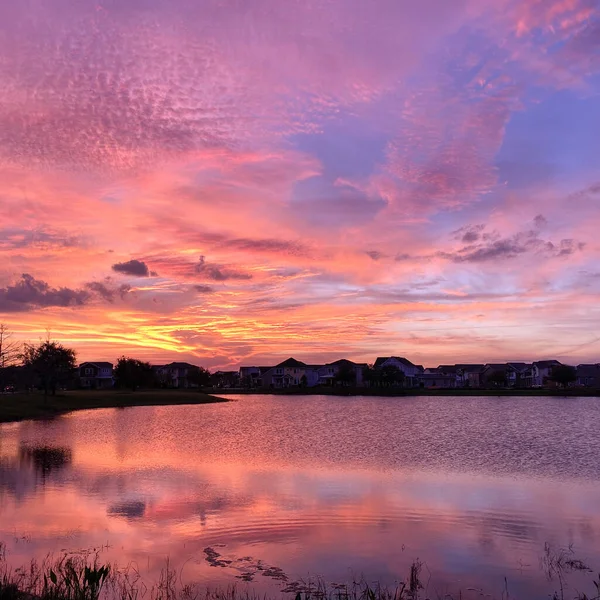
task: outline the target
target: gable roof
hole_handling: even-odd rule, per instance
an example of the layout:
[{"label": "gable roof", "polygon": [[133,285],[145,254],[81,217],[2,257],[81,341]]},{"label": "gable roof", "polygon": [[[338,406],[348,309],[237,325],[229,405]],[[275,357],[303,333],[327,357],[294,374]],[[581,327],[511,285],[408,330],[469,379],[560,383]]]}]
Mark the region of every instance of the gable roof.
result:
[{"label": "gable roof", "polygon": [[482,371],[485,367],[485,365],[483,364],[459,364],[461,365],[457,365],[463,372],[464,373],[478,373]]},{"label": "gable roof", "polygon": [[80,368],[85,365],[93,365],[99,368],[107,368],[111,369],[113,368],[113,364],[109,362],[103,361],[98,362],[92,361],[87,361],[80,364]]},{"label": "gable roof", "polygon": [[183,369],[196,368],[196,366],[189,363],[183,362],[173,362],[168,364],[167,364],[162,368],[174,368]]},{"label": "gable roof", "polygon": [[577,366],[576,371],[578,377],[600,377],[600,364],[582,364]]},{"label": "gable roof", "polygon": [[387,361],[393,359],[402,364],[409,367],[418,367],[407,359],[403,357],[390,356],[392,357],[378,357],[374,363],[374,367],[377,368],[379,367]]},{"label": "gable roof", "polygon": [[299,361],[291,357],[276,365],[276,367],[304,367],[307,365],[306,364]]},{"label": "gable roof", "polygon": [[506,370],[509,368],[513,368],[507,363],[488,363],[487,365],[486,363],[484,370],[490,369],[497,370]]},{"label": "gable roof", "polygon": [[543,368],[560,365],[563,364],[556,360],[545,360],[541,361],[536,361],[532,364],[539,367]]}]

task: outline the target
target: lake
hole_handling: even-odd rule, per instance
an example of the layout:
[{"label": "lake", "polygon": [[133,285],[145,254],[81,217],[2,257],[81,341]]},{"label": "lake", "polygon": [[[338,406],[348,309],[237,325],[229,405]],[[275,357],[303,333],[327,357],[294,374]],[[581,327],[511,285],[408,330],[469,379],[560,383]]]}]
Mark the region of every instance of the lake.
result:
[{"label": "lake", "polygon": [[[147,584],[155,583],[168,558],[181,583],[239,586],[262,592],[290,589],[290,583],[319,577],[333,584],[359,578],[391,584],[405,577],[414,558],[424,562],[423,575],[430,597],[462,589],[463,598],[480,597],[480,589],[495,597],[542,599],[558,588],[557,580],[549,580],[542,565],[545,543],[557,550],[572,545],[577,557],[600,571],[600,400],[595,398],[522,397],[423,397],[403,398],[252,395],[235,397],[236,402],[197,406],[143,407],[78,412],[44,422],[23,422],[0,426],[0,539],[6,543],[9,562],[16,566],[51,553],[98,549],[102,560],[135,567]],[[568,573],[569,589],[592,592],[593,573]]]}]

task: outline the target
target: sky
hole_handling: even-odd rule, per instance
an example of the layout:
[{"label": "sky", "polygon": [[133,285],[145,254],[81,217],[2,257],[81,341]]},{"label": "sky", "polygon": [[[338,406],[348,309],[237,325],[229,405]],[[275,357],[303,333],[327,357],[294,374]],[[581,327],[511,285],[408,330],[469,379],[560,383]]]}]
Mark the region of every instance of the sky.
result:
[{"label": "sky", "polygon": [[377,356],[401,355],[423,365],[555,358],[571,364],[600,361],[600,7],[598,0],[100,0],[23,0],[0,3],[0,318],[21,340],[34,341],[49,336],[77,349],[79,360],[114,360],[123,354],[157,363],[181,359],[213,369],[271,363],[292,356],[308,362],[325,362],[343,357],[372,363]]}]

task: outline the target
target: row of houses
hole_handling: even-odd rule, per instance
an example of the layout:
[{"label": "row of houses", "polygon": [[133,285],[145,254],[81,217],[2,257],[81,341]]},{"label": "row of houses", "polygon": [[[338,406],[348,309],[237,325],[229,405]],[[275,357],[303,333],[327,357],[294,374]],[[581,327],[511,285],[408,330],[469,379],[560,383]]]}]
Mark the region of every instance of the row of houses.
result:
[{"label": "row of houses", "polygon": [[[326,364],[309,364],[290,358],[274,366],[241,366],[238,371],[217,371],[211,375],[211,386],[221,388],[273,389],[342,385],[361,387],[391,385],[413,388],[487,388],[492,387],[533,388],[553,385],[553,369],[564,365],[557,360],[547,360],[530,363],[521,362],[441,365],[434,368],[425,368],[403,357],[378,357],[372,365],[342,359]],[[111,362],[85,362],[80,365],[78,374],[80,387],[90,389],[106,389],[114,386],[114,370]],[[175,388],[187,388],[195,385],[188,376],[196,366],[185,362],[174,362],[166,365],[152,366],[158,385]],[[575,367],[575,385],[586,387],[600,388],[600,364],[582,364]]]},{"label": "row of houses", "polygon": [[[93,362],[85,362],[80,365],[78,369],[78,378],[80,387],[86,389],[108,389],[114,387],[115,382],[114,371],[114,366],[111,362],[98,361]],[[197,367],[188,363],[182,362],[175,362],[164,365],[156,365],[152,367],[157,384],[165,387],[180,388],[187,388],[192,386],[190,381],[188,381],[188,374]]]},{"label": "row of houses", "polygon": [[[555,384],[553,370],[564,365],[557,360],[547,360],[530,363],[521,362],[441,365],[434,368],[425,368],[421,365],[416,365],[405,357],[378,357],[372,366],[343,359],[323,365],[306,364],[292,357],[274,366],[241,366],[239,372],[239,385],[246,388],[285,388],[298,386],[311,387],[336,384],[357,386],[398,385],[410,388],[480,388],[495,387],[526,388],[549,387]],[[600,363],[594,364],[584,364],[574,367],[575,385],[589,387],[600,388]],[[394,372],[402,373],[400,377],[393,377]]]}]

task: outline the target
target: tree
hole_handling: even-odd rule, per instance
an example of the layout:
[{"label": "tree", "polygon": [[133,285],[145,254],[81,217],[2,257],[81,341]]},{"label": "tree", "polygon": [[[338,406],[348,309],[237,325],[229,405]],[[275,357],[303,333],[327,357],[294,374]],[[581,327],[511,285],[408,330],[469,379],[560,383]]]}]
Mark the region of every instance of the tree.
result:
[{"label": "tree", "polygon": [[74,350],[66,347],[57,342],[47,340],[37,346],[25,344],[22,356],[22,364],[31,374],[37,378],[44,391],[46,397],[50,391],[55,396],[57,386],[68,382],[76,368],[76,354]]},{"label": "tree", "polygon": [[353,367],[349,364],[341,364],[339,368],[335,377],[335,381],[339,383],[344,386],[352,385],[356,385],[356,373]]},{"label": "tree", "polygon": [[114,372],[114,376],[118,387],[125,388],[129,388],[133,391],[140,387],[153,385],[154,379],[154,373],[150,364],[139,360],[123,356],[118,359]]},{"label": "tree", "polygon": [[376,382],[376,374],[373,365],[367,365],[363,367],[362,375],[362,379],[364,383],[368,386],[374,385]]},{"label": "tree", "polygon": [[496,387],[504,387],[506,384],[506,372],[504,371],[498,370],[493,372],[487,377],[487,381],[492,384]]},{"label": "tree", "polygon": [[395,365],[387,365],[380,370],[380,378],[382,383],[388,386],[398,385],[403,383],[405,376],[404,372]]},{"label": "tree", "polygon": [[21,348],[19,343],[12,339],[13,335],[7,325],[3,323],[0,323],[0,368],[3,368],[13,366],[18,362],[21,352]]},{"label": "tree", "polygon": [[206,369],[202,367],[195,367],[188,369],[187,375],[188,383],[194,386],[203,387],[209,386],[211,382],[211,373]]},{"label": "tree", "polygon": [[4,390],[6,382],[6,377],[7,369],[13,367],[18,363],[21,353],[21,348],[19,343],[12,339],[12,333],[4,323],[0,323],[0,391]]},{"label": "tree", "polygon": [[552,368],[552,372],[551,379],[555,382],[563,387],[567,387],[571,383],[575,382],[577,377],[576,373],[576,369],[570,366],[564,365],[558,365]]}]

